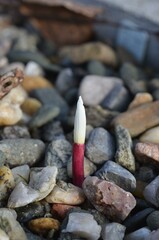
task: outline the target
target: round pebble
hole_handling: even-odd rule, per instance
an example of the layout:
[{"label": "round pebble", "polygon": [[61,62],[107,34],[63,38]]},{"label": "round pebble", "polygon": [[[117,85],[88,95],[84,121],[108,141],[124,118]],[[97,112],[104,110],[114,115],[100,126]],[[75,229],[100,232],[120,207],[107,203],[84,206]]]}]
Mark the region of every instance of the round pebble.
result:
[{"label": "round pebble", "polygon": [[28,92],[30,92],[35,89],[38,88],[52,88],[53,86],[48,80],[40,76],[25,76],[23,81],[22,84],[23,88]]},{"label": "round pebble", "polygon": [[34,98],[27,98],[21,106],[21,108],[23,111],[24,112],[29,115],[32,116],[39,110],[42,105],[40,101]]}]

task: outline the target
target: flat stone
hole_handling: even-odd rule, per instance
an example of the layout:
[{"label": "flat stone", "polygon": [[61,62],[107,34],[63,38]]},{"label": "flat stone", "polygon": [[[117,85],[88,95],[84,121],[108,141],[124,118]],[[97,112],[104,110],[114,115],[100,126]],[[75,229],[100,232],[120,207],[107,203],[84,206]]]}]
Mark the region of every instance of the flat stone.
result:
[{"label": "flat stone", "polygon": [[76,237],[81,237],[85,239],[96,240],[98,240],[100,236],[101,230],[101,226],[99,226],[91,214],[87,213],[79,212],[72,212],[74,213],[70,213],[68,218],[68,222],[66,228],[61,232],[67,232],[72,233],[76,235],[78,236]]},{"label": "flat stone", "polygon": [[117,148],[115,156],[115,161],[120,165],[121,165],[126,168],[130,171],[134,172],[135,170],[135,159],[132,153],[132,140],[128,130],[122,126],[121,125],[117,125],[115,128],[115,132],[117,145]]},{"label": "flat stone", "polygon": [[149,228],[145,227],[144,227],[142,228],[141,228],[125,236],[124,240],[145,240],[145,239],[151,232]]},{"label": "flat stone", "polygon": [[[123,84],[121,79],[114,77],[104,77],[93,75],[87,75],[82,79],[79,90],[79,95],[81,95],[83,100],[84,104],[88,106],[92,106],[100,104],[104,99],[112,90],[115,86],[122,86],[122,84]],[[92,90],[93,88],[93,92]]]},{"label": "flat stone", "polygon": [[77,46],[71,46],[67,47],[67,46],[60,49],[59,55],[61,58],[65,57],[75,64],[80,64],[86,62],[90,60],[98,60],[108,65],[115,66],[117,65],[117,58],[115,53],[113,49],[109,46],[103,43],[99,42],[93,42],[91,43],[85,43],[81,45]]},{"label": "flat stone", "polygon": [[136,204],[136,201],[132,194],[122,189],[115,184],[114,183],[103,180],[101,180],[96,177],[91,177],[89,176],[84,180],[83,185],[83,189],[86,196],[96,209],[106,215],[113,220],[124,220],[129,214]]},{"label": "flat stone", "polygon": [[150,216],[149,214],[146,220],[148,227],[152,230],[157,230],[159,227],[159,211],[152,211],[154,212],[150,213]]},{"label": "flat stone", "polygon": [[117,239],[119,240],[123,240],[125,233],[126,226],[125,228],[125,226],[120,224],[121,223],[111,222],[113,223],[108,223],[103,226],[102,229],[102,239],[105,240],[113,240]]},{"label": "flat stone", "polygon": [[42,105],[40,101],[34,98],[27,98],[21,106],[21,108],[23,111],[25,113],[31,116],[32,116],[39,110]]},{"label": "flat stone", "polygon": [[45,149],[45,145],[44,144],[41,140],[31,139],[26,139],[23,138],[19,139],[11,139],[7,139],[0,141],[0,150],[4,153],[6,157],[6,161],[5,163],[12,167],[14,167],[18,165],[28,164],[30,166],[39,161],[43,154]]},{"label": "flat stone", "polygon": [[12,168],[12,174],[13,174],[16,185],[20,182],[26,183],[27,181],[28,183],[30,171],[30,167],[27,165],[20,165],[22,166],[18,166],[14,168]]},{"label": "flat stone", "polygon": [[[158,112],[159,105],[159,101],[154,101],[156,102],[148,103],[147,103],[135,108],[122,113],[113,119],[112,124],[113,126],[121,124],[124,128],[127,128],[130,133],[131,137],[135,137],[142,133],[148,129],[153,127],[159,124],[159,110]],[[134,120],[135,118],[135,122]]]},{"label": "flat stone", "polygon": [[63,182],[65,181],[59,181],[53,189],[51,193],[46,197],[46,201],[50,203],[61,203],[71,205],[79,205],[84,202],[85,198],[85,196],[82,189],[73,185],[74,184]]},{"label": "flat stone", "polygon": [[107,161],[102,167],[102,168],[98,170],[95,174],[97,177],[103,180],[114,182],[117,185],[122,188],[126,191],[132,192],[136,187],[136,180],[134,176],[129,171],[122,167],[118,164],[112,161]]},{"label": "flat stone", "polygon": [[159,176],[158,176],[146,186],[144,190],[144,196],[146,200],[147,201],[156,206],[157,207],[159,207]]},{"label": "flat stone", "polygon": [[101,164],[108,160],[112,159],[114,157],[115,151],[115,143],[112,136],[111,135],[108,131],[103,128],[97,128],[93,129],[86,144],[86,146],[85,153],[87,158],[94,163],[99,164]]},{"label": "flat stone", "polygon": [[44,88],[52,88],[53,86],[48,80],[43,77],[39,76],[28,76],[26,74],[22,83],[23,88],[28,92],[30,92],[35,89]]},{"label": "flat stone", "polygon": [[15,126],[7,126],[3,128],[0,134],[0,137],[3,139],[8,139],[23,138],[29,138],[31,137],[29,131],[27,127],[25,126],[13,125]]},{"label": "flat stone", "polygon": [[159,128],[158,126],[153,128],[152,128],[148,130],[141,135],[139,139],[141,142],[147,142],[157,144],[159,144]]}]

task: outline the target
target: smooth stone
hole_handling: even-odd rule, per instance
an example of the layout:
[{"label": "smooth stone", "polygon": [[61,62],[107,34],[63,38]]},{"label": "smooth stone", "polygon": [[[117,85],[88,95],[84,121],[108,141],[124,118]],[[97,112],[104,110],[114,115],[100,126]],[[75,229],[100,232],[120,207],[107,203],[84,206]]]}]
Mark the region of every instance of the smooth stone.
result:
[{"label": "smooth stone", "polygon": [[1,167],[0,168],[0,201],[2,201],[6,200],[9,196],[11,192],[15,186],[15,183],[14,178],[12,172],[8,167],[4,166],[3,166]]},{"label": "smooth stone", "polygon": [[147,53],[145,57],[145,64],[146,66],[150,66],[155,69],[158,70],[159,64],[158,65],[159,58],[157,53],[156,50],[159,47],[158,38],[156,35],[150,34],[150,37],[148,46]]},{"label": "smooth stone", "polygon": [[111,182],[103,180],[98,179],[100,178],[95,177],[91,177],[89,176],[84,180],[83,185],[83,189],[85,194],[88,199],[96,209],[104,214],[113,220],[119,221],[125,219],[136,205],[136,201],[132,194],[129,192],[127,192],[119,187],[115,184]]},{"label": "smooth stone", "polygon": [[159,176],[158,176],[146,186],[144,190],[144,194],[145,200],[149,202],[157,207],[159,207]]},{"label": "smooth stone", "polygon": [[60,116],[62,119],[67,116],[69,109],[69,108],[66,102],[62,96],[55,90],[57,89],[51,88],[45,88],[41,89],[36,89],[32,91],[31,90],[30,96],[36,98],[43,104],[49,104],[53,106],[51,107],[56,107],[60,108]]},{"label": "smooth stone", "polygon": [[68,217],[68,222],[66,228],[61,231],[63,232],[67,232],[72,233],[76,235],[78,236],[76,237],[81,237],[85,239],[96,240],[98,240],[100,236],[101,230],[101,226],[99,226],[92,215],[88,213],[78,212],[72,212],[74,213],[70,213]]},{"label": "smooth stone", "polygon": [[145,227],[141,228],[125,236],[124,240],[145,240],[146,237],[151,233],[150,229],[146,228],[148,227]]},{"label": "smooth stone", "polygon": [[44,204],[43,204],[40,202],[33,202],[35,203],[30,203],[30,204],[23,207],[20,207],[15,209],[17,214],[17,218],[20,223],[24,223],[29,221],[30,220],[34,218],[43,217],[45,214],[45,208]]},{"label": "smooth stone", "polygon": [[93,75],[103,76],[107,76],[112,75],[112,71],[101,62],[96,60],[92,60],[88,62],[87,67],[88,74]]},{"label": "smooth stone", "polygon": [[105,240],[113,240],[117,239],[119,240],[123,240],[125,233],[125,229],[127,228],[123,225],[119,223],[113,222],[111,223],[106,223],[102,228],[102,239]]},{"label": "smooth stone", "polygon": [[150,162],[154,163],[159,164],[159,144],[151,143],[147,142],[143,143],[144,142],[138,142],[135,146],[135,147],[134,151],[135,155],[139,162],[144,163],[152,163]]},{"label": "smooth stone", "polygon": [[148,166],[141,166],[139,169],[138,174],[135,176],[140,180],[148,183],[151,182],[157,175],[157,174],[153,168]]},{"label": "smooth stone", "polygon": [[3,128],[0,132],[0,137],[3,139],[9,139],[24,138],[29,138],[31,137],[27,127],[25,126],[13,125],[15,126],[7,126]]},{"label": "smooth stone", "polygon": [[52,215],[57,217],[61,219],[63,219],[67,216],[68,212],[72,209],[77,208],[76,206],[60,203],[55,203],[52,205],[52,209],[51,211]]},{"label": "smooth stone", "polygon": [[55,166],[59,169],[58,170],[57,180],[67,180],[68,176],[67,175],[67,163],[70,158],[72,155],[72,147],[70,143],[67,140],[63,139],[59,139],[52,141],[48,146],[48,147],[46,151],[44,163],[44,166]]},{"label": "smooth stone", "polygon": [[42,127],[42,131],[41,136],[43,141],[48,142],[49,142],[59,139],[65,139],[63,128],[62,129],[61,123],[62,122],[58,121],[52,120],[54,121],[51,121],[46,124]]},{"label": "smooth stone", "polygon": [[62,95],[66,94],[67,91],[71,88],[75,86],[76,84],[75,78],[73,72],[71,68],[66,68],[64,69],[58,74],[55,85],[57,89]]},{"label": "smooth stone", "polygon": [[40,140],[36,139],[27,139],[21,138],[19,139],[10,139],[1,140],[0,143],[0,150],[4,153],[6,157],[6,161],[5,163],[12,167],[14,167],[18,165],[22,165],[27,164],[31,167],[34,163],[38,162],[44,153],[45,148],[45,144]]},{"label": "smooth stone", "polygon": [[[84,160],[84,177],[86,177],[93,174],[96,170],[97,169],[96,165],[91,162],[90,160],[85,157]],[[67,173],[70,178],[72,178],[72,158],[68,161],[67,166]]]},{"label": "smooth stone", "polygon": [[143,240],[157,240],[159,237],[159,229],[155,231],[153,231]]},{"label": "smooth stone", "polygon": [[27,165],[20,165],[22,166],[18,166],[14,168],[12,168],[12,172],[16,185],[20,182],[27,183],[29,179],[30,169],[31,168]]},{"label": "smooth stone", "polygon": [[73,185],[74,184],[63,182],[65,181],[59,181],[53,189],[51,193],[46,197],[46,201],[50,203],[61,203],[71,205],[79,205],[83,203],[85,199],[85,196],[82,189],[78,187]]},{"label": "smooth stone", "polygon": [[103,128],[99,127],[101,128],[97,128],[93,129],[86,144],[86,146],[85,153],[87,158],[94,163],[99,164],[101,164],[108,160],[112,159],[115,153],[115,143],[112,136],[111,135],[108,131]]},{"label": "smooth stone", "polygon": [[21,108],[23,111],[25,113],[31,116],[32,116],[39,110],[42,105],[40,101],[34,98],[29,98],[31,97],[27,98],[21,106]]},{"label": "smooth stone", "polygon": [[149,103],[153,101],[153,98],[151,94],[146,92],[144,93],[137,93],[131,103],[129,104],[128,109],[132,109],[146,103]]},{"label": "smooth stone", "polygon": [[0,208],[0,220],[1,218],[0,224],[0,228],[8,235],[10,240],[27,240],[26,234],[25,233],[23,229],[17,220],[16,221],[15,213],[11,212],[9,209],[5,208]]},{"label": "smooth stone", "polygon": [[[100,104],[110,93],[116,86],[122,86],[123,84],[121,79],[114,77],[105,77],[93,75],[86,75],[82,80],[80,84],[79,91],[79,95],[81,95],[83,100],[84,104],[88,106],[92,106]],[[93,88],[93,92],[92,90]]]},{"label": "smooth stone", "polygon": [[159,144],[159,126],[152,128],[143,133],[139,138],[140,141],[143,142],[148,142],[152,143]]},{"label": "smooth stone", "polygon": [[120,165],[126,168],[130,171],[134,172],[135,170],[135,159],[132,153],[132,140],[128,130],[121,125],[117,125],[115,128],[115,133],[117,145],[117,148],[115,156],[115,161]]},{"label": "smooth stone", "polygon": [[52,88],[53,86],[50,81],[44,78],[45,77],[37,76],[29,76],[25,75],[24,78],[23,82],[22,83],[23,88],[28,92],[30,92],[35,89],[44,88]]},{"label": "smooth stone", "polygon": [[40,197],[40,193],[36,190],[33,189],[22,182],[19,182],[14,189],[10,195],[7,206],[10,208],[16,208],[24,206],[35,201]]},{"label": "smooth stone", "polygon": [[0,239],[3,240],[9,240],[9,236],[5,233],[5,230],[4,232],[1,228],[0,231]]},{"label": "smooth stone", "polygon": [[134,176],[129,171],[122,167],[118,164],[112,161],[107,161],[95,174],[97,177],[103,180],[114,182],[117,185],[122,188],[126,191],[132,192],[136,187],[136,180]]},{"label": "smooth stone", "polygon": [[42,76],[44,75],[44,71],[43,70],[39,64],[33,61],[29,61],[26,65],[24,70],[24,74],[27,76]]},{"label": "smooth stone", "polygon": [[[155,101],[153,102],[147,103],[137,107],[129,110],[120,114],[114,118],[112,122],[112,126],[118,125],[122,125],[125,129],[126,127],[130,133],[131,137],[135,137],[142,133],[148,129],[153,127],[159,124],[159,110],[158,112],[159,106],[159,101]],[[135,118],[135,122],[134,120]]]},{"label": "smooth stone", "polygon": [[40,168],[36,168],[38,167],[32,168],[31,167],[30,176],[29,186],[33,189],[39,191],[39,196],[36,200],[38,201],[45,198],[53,189],[56,183],[56,178],[58,171],[57,167],[53,166],[46,166],[48,167]]},{"label": "smooth stone", "polygon": [[30,221],[29,221],[28,225],[29,229],[35,233],[40,234],[45,234],[49,232],[49,230],[50,230],[54,229],[55,231],[59,230],[60,226],[60,222],[56,219],[52,218],[47,218],[43,217],[45,218],[40,218],[34,219]]},{"label": "smooth stone", "polygon": [[133,195],[136,197],[143,199],[144,199],[144,190],[145,188],[148,184],[147,183],[143,181],[137,180],[136,183],[136,187],[134,191],[133,190]]},{"label": "smooth stone", "polygon": [[68,59],[72,62],[76,64],[80,64],[86,62],[90,60],[97,60],[102,62],[108,65],[115,66],[117,65],[117,58],[115,53],[113,49],[109,46],[103,43],[99,42],[92,42],[88,43],[85,43],[78,46],[68,46],[61,48],[59,52],[59,56],[62,58],[66,57]]},{"label": "smooth stone", "polygon": [[147,224],[148,227],[152,230],[157,230],[159,227],[159,211],[153,211],[153,212],[149,214],[146,220]]},{"label": "smooth stone", "polygon": [[61,110],[57,107],[50,106],[52,105],[50,104],[44,104],[46,105],[42,105],[35,114],[32,118],[30,122],[29,123],[29,127],[32,128],[37,128],[42,126],[55,118],[59,115],[60,111]]}]

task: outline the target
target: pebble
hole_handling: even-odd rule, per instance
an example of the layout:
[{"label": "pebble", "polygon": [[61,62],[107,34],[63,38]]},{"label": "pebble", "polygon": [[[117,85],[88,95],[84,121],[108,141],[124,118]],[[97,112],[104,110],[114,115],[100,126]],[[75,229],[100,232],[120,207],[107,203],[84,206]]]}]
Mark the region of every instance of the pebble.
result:
[{"label": "pebble", "polygon": [[[84,160],[84,177],[86,177],[93,174],[97,169],[96,165],[91,162],[90,160],[85,157]],[[72,158],[68,161],[67,166],[67,173],[70,178],[72,178]]]},{"label": "pebble", "polygon": [[102,229],[102,239],[105,240],[113,240],[117,239],[119,240],[123,240],[125,233],[126,226],[125,228],[125,226],[120,224],[121,223],[111,222],[113,223],[108,223],[103,226]]},{"label": "pebble", "polygon": [[[82,80],[80,84],[79,91],[79,95],[81,95],[83,100],[84,104],[88,106],[92,106],[100,104],[111,92],[117,86],[122,86],[123,84],[121,79],[114,77],[105,77],[93,75],[86,75]],[[93,88],[93,92],[92,90]]]},{"label": "pebble", "polygon": [[45,234],[49,232],[49,230],[50,230],[54,229],[55,231],[59,230],[60,226],[60,222],[56,219],[52,218],[36,218],[38,219],[34,219],[30,221],[29,220],[28,226],[30,230],[38,234]]},{"label": "pebble", "polygon": [[77,237],[81,237],[85,239],[96,240],[98,240],[100,236],[101,232],[101,226],[99,226],[92,215],[88,213],[78,212],[72,212],[74,213],[70,213],[68,217],[68,222],[66,228],[61,231],[64,232],[68,232],[77,235]]},{"label": "pebble", "polygon": [[115,161],[120,165],[128,169],[129,171],[134,172],[135,170],[135,159],[132,153],[132,140],[128,130],[122,126],[121,125],[117,125],[115,128],[115,133],[117,145],[117,148],[115,156]]},{"label": "pebble", "polygon": [[46,166],[48,167],[40,168],[34,167],[36,168],[31,168],[30,175],[30,177],[29,186],[35,190],[39,191],[39,195],[38,199],[35,199],[38,201],[45,198],[53,189],[56,183],[56,178],[58,170],[57,167],[53,166]]},{"label": "pebble", "polygon": [[153,98],[151,94],[146,92],[144,93],[137,93],[131,103],[129,104],[128,109],[132,109],[141,105],[146,104],[144,103],[149,103],[153,101]]},{"label": "pebble", "polygon": [[155,231],[153,231],[143,240],[157,240],[159,237],[159,229]]},{"label": "pebble", "polygon": [[20,182],[27,183],[29,179],[30,169],[31,168],[27,165],[20,165],[22,166],[18,166],[14,168],[12,168],[12,172],[16,185]]},{"label": "pebble", "polygon": [[147,226],[152,230],[157,230],[159,227],[159,211],[155,210],[157,211],[154,211],[148,215],[147,220],[146,218]]},{"label": "pebble", "polygon": [[58,203],[54,203],[52,207],[52,212],[51,210],[52,215],[57,217],[61,219],[64,219],[69,211],[72,209],[78,208],[76,206],[64,204]]},{"label": "pebble", "polygon": [[153,168],[148,166],[143,166],[139,168],[138,174],[136,174],[136,177],[140,180],[147,183],[151,182],[157,175],[157,174]]},{"label": "pebble", "polygon": [[23,126],[18,125],[14,125],[12,126],[7,126],[2,129],[1,129],[0,133],[0,137],[3,139],[9,139],[24,138],[29,138],[31,137],[27,127],[22,125]]},{"label": "pebble", "polygon": [[[130,133],[131,137],[135,137],[142,133],[148,129],[153,127],[159,124],[159,114],[158,110],[159,106],[159,101],[155,101],[153,102],[147,103],[137,107],[129,110],[120,114],[113,119],[112,124],[113,126],[117,125],[121,125],[125,128],[127,128]],[[135,122],[134,120],[135,118]]]},{"label": "pebble", "polygon": [[114,157],[115,151],[114,142],[113,138],[109,132],[103,128],[99,127],[101,128],[97,128],[93,129],[86,144],[86,146],[85,153],[87,158],[94,163],[99,164],[101,164],[108,160],[112,159]]},{"label": "pebble", "polygon": [[29,61],[26,65],[24,70],[24,74],[27,76],[42,76],[44,75],[44,71],[43,70],[39,64],[33,61]]},{"label": "pebble", "polygon": [[146,186],[144,190],[144,194],[145,200],[149,202],[154,205],[154,206],[159,207],[159,192],[158,188],[159,184],[159,176],[158,176]]},{"label": "pebble", "polygon": [[143,199],[144,199],[144,190],[147,185],[147,183],[143,181],[137,180],[136,183],[136,187],[134,191],[133,190],[133,195],[136,197]]},{"label": "pebble", "polygon": [[9,236],[5,233],[5,230],[4,232],[1,228],[0,231],[0,239],[3,240],[9,240]]},{"label": "pebble", "polygon": [[158,164],[159,162],[159,146],[158,144],[150,143],[144,142],[146,143],[138,142],[135,146],[134,153],[135,151],[135,155],[138,160],[139,161],[143,163],[147,162],[148,163],[153,162]]},{"label": "pebble", "polygon": [[67,140],[63,139],[59,139],[52,141],[48,146],[48,147],[46,151],[44,163],[45,166],[55,166],[59,169],[58,170],[57,180],[64,180],[68,178],[67,173],[67,163],[70,158],[72,155],[72,147],[70,143]]},{"label": "pebble", "polygon": [[0,168],[0,201],[2,201],[6,200],[9,196],[11,192],[15,186],[15,183],[14,178],[12,172],[8,167],[4,166],[3,166],[1,167]]},{"label": "pebble", "polygon": [[139,139],[139,141],[144,142],[154,143],[155,144],[159,144],[159,126],[152,128],[148,130],[141,135]]},{"label": "pebble", "polygon": [[65,181],[59,181],[56,186],[55,186],[50,194],[46,197],[46,201],[50,203],[59,203],[71,205],[79,205],[83,203],[85,199],[85,196],[82,189],[78,187],[73,185],[74,184],[63,182]]},{"label": "pebble", "polygon": [[22,83],[23,88],[28,92],[30,92],[35,89],[44,88],[52,88],[53,86],[48,80],[40,76],[24,76],[24,79]]},{"label": "pebble", "polygon": [[136,180],[134,176],[129,171],[122,167],[118,164],[112,161],[107,161],[95,174],[97,177],[103,180],[114,182],[117,185],[122,188],[126,191],[132,192],[136,187]]},{"label": "pebble", "polygon": [[0,167],[4,166],[6,158],[5,154],[0,150]]},{"label": "pebble", "polygon": [[145,227],[141,228],[125,236],[124,240],[145,240],[146,237],[151,233],[150,229],[146,228],[148,227]]},{"label": "pebble", "polygon": [[136,201],[132,194],[123,190],[115,184],[104,180],[100,180],[99,178],[95,177],[91,177],[89,176],[84,180],[83,185],[83,189],[86,196],[96,209],[104,214],[113,220],[124,220],[129,214],[136,205]]},{"label": "pebble", "polygon": [[5,163],[12,167],[14,167],[18,165],[29,164],[27,165],[31,166],[40,160],[40,159],[44,153],[45,148],[45,144],[40,140],[36,139],[28,139],[20,138],[18,139],[9,139],[1,140],[0,143],[0,150],[4,153],[6,157],[6,161]]},{"label": "pebble", "polygon": [[36,190],[33,189],[22,182],[19,182],[14,189],[10,195],[9,199],[8,200],[8,205],[7,203],[8,208],[16,208],[24,206],[35,201],[40,197],[40,193]]},{"label": "pebble", "polygon": [[55,118],[59,115],[60,111],[61,110],[57,107],[56,106],[54,107],[50,104],[46,104],[42,106],[38,109],[38,110],[34,115],[29,123],[29,125],[30,129],[35,128],[41,127],[42,126]]},{"label": "pebble", "polygon": [[76,64],[79,64],[84,63],[91,60],[97,60],[102,62],[113,67],[117,65],[117,57],[113,49],[109,46],[103,43],[99,42],[89,42],[91,43],[86,43],[82,44],[79,46],[71,46],[67,47],[67,46],[60,49],[59,54],[60,57],[63,58],[65,58],[64,57],[68,59],[72,62]]},{"label": "pebble", "polygon": [[28,231],[28,228],[27,231],[25,230],[27,238],[29,239],[27,240],[46,240],[46,238],[44,238],[41,236],[39,236]]},{"label": "pebble", "polygon": [[25,113],[31,116],[32,116],[39,110],[42,105],[40,101],[35,98],[29,98],[31,97],[27,98],[21,106],[21,108],[23,111]]},{"label": "pebble", "polygon": [[88,74],[93,75],[103,76],[107,76],[112,75],[112,70],[104,65],[101,61],[93,60],[92,60],[88,62],[87,67]]},{"label": "pebble", "polygon": [[43,141],[48,142],[49,142],[59,139],[65,139],[64,133],[63,129],[61,125],[61,122],[56,120],[53,120],[49,122],[43,126],[42,127],[42,135],[41,133]]},{"label": "pebble", "polygon": [[9,209],[5,208],[0,208],[0,228],[10,237],[7,239],[14,240],[27,240],[26,234],[25,233],[23,229],[19,223],[16,219],[16,213],[12,211],[12,213]]}]

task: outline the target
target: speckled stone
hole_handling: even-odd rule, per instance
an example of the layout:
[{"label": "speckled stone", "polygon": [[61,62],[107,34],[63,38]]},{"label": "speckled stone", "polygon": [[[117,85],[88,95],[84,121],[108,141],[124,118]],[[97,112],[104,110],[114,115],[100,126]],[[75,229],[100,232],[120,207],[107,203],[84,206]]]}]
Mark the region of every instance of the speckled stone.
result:
[{"label": "speckled stone", "polygon": [[151,233],[150,229],[146,228],[148,227],[145,227],[141,228],[127,235],[126,236],[124,239],[125,240],[145,240],[146,237]]},{"label": "speckled stone", "polygon": [[146,103],[152,102],[153,100],[153,98],[151,94],[146,92],[144,93],[137,93],[131,103],[129,104],[128,109],[132,109]]},{"label": "speckled stone", "polygon": [[5,154],[0,150],[0,167],[4,166],[6,158]]},{"label": "speckled stone", "polygon": [[159,176],[158,176],[146,186],[144,190],[144,196],[146,200],[157,207],[159,207]]},{"label": "speckled stone", "polygon": [[115,161],[120,165],[126,168],[130,171],[134,172],[135,170],[135,159],[132,153],[132,142],[131,137],[127,129],[126,129],[120,125],[117,125],[115,129],[115,132],[117,144],[117,148],[115,156]]},{"label": "speckled stone", "polygon": [[112,136],[108,131],[103,128],[97,128],[93,129],[86,144],[86,146],[85,153],[87,158],[94,163],[99,164],[103,163],[108,160],[113,158],[115,151],[115,143]]},{"label": "speckled stone", "polygon": [[152,128],[148,130],[141,135],[139,139],[141,142],[147,142],[159,144],[159,128],[158,126],[153,128]]},{"label": "speckled stone", "polygon": [[29,179],[30,169],[31,168],[27,165],[20,165],[22,166],[18,166],[14,168],[12,168],[12,171],[16,185],[20,182],[27,183]]},{"label": "speckled stone", "polygon": [[64,219],[69,211],[72,209],[77,208],[77,206],[70,205],[61,203],[55,203],[52,205],[52,209],[51,211],[52,215],[57,217],[61,219]]},{"label": "speckled stone", "polygon": [[119,240],[123,240],[125,233],[126,226],[125,228],[125,226],[115,222],[111,222],[113,223],[108,223],[103,226],[102,231],[102,239],[105,240],[113,240],[117,239]]},{"label": "speckled stone", "polygon": [[29,138],[31,137],[27,127],[25,126],[13,125],[15,126],[7,126],[3,128],[0,132],[0,137],[3,139],[8,139],[23,138]]}]

